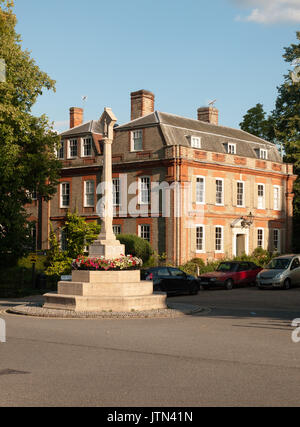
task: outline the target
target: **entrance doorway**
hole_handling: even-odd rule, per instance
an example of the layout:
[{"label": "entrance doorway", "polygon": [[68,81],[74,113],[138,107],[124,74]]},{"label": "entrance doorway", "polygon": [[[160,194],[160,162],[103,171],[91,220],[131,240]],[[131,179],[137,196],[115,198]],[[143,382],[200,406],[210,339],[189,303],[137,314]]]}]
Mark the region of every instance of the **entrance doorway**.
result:
[{"label": "entrance doorway", "polygon": [[242,254],[246,253],[245,238],[245,234],[237,234],[236,237],[236,254],[237,256],[241,256]]}]

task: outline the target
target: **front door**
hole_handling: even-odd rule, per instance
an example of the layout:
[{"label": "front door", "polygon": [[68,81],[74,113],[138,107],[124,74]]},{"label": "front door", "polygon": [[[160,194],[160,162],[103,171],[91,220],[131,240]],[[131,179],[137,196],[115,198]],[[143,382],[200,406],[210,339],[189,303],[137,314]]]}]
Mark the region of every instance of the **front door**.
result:
[{"label": "front door", "polygon": [[236,238],[236,255],[239,256],[240,256],[246,252],[245,247],[245,235],[243,234],[238,234]]}]

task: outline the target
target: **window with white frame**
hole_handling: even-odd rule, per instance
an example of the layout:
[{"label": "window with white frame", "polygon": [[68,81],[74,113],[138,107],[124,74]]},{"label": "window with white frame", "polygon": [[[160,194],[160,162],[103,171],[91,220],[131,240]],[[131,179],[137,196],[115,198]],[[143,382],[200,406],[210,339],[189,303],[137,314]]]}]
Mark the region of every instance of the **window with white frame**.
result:
[{"label": "window with white frame", "polygon": [[140,178],[139,179],[139,203],[142,205],[146,205],[150,204],[151,196],[151,184],[150,177],[142,177]]},{"label": "window with white frame", "polygon": [[265,188],[264,184],[258,184],[258,209],[264,209],[265,207]]},{"label": "window with white frame", "polygon": [[82,156],[84,157],[88,157],[92,155],[92,139],[90,138],[85,138],[83,139],[82,148]]},{"label": "window with white frame", "polygon": [[61,208],[66,208],[70,206],[70,183],[61,183],[60,188],[60,204]]},{"label": "window with white frame", "polygon": [[203,225],[198,225],[196,228],[196,251],[199,252],[204,252],[205,248],[205,229]]},{"label": "window with white frame", "polygon": [[260,228],[258,228],[257,231],[257,247],[260,248],[264,248],[264,229]]},{"label": "window with white frame", "polygon": [[204,204],[205,202],[205,178],[203,177],[197,177],[196,180],[196,203],[199,204]]},{"label": "window with white frame", "polygon": [[192,148],[201,149],[201,139],[200,137],[196,137],[192,136],[191,139],[191,146]]},{"label": "window with white frame", "polygon": [[278,229],[273,229],[273,248],[274,252],[276,252],[280,253],[281,251],[280,234],[280,230]]},{"label": "window with white frame", "polygon": [[236,145],[237,144],[229,143],[228,142],[227,149],[228,154],[236,154]]},{"label": "window with white frame", "polygon": [[69,141],[69,153],[68,157],[70,158],[74,158],[78,156],[78,141],[75,139],[73,139]]},{"label": "window with white frame", "polygon": [[151,237],[150,232],[150,225],[146,224],[141,224],[143,225],[139,225],[139,237],[140,237],[145,240],[149,242],[150,242]]},{"label": "window with white frame", "polygon": [[143,131],[141,130],[136,130],[131,132],[131,151],[142,151],[143,149]]},{"label": "window with white frame", "polygon": [[113,178],[112,182],[113,186],[113,205],[116,206],[120,206],[120,179],[118,178]]},{"label": "window with white frame", "polygon": [[243,207],[244,205],[244,182],[238,181],[237,184],[237,206],[239,207]]},{"label": "window with white frame", "polygon": [[58,159],[64,159],[64,151],[65,145],[64,141],[61,141],[61,143],[60,147],[57,152],[57,155]]},{"label": "window with white frame", "polygon": [[274,210],[280,210],[280,188],[279,186],[275,186],[273,187],[274,201]]},{"label": "window with white frame", "polygon": [[267,160],[268,158],[268,153],[266,149],[260,149],[259,151],[259,155],[260,159]]},{"label": "window with white frame", "polygon": [[84,207],[94,207],[95,201],[95,183],[92,179],[91,181],[85,181],[84,186],[85,184],[84,195]]},{"label": "window with white frame", "polygon": [[113,231],[116,236],[117,236],[121,234],[121,225],[113,225]]},{"label": "window with white frame", "polygon": [[62,251],[66,251],[68,249],[67,240],[67,233],[65,229],[63,229],[65,228],[61,229],[60,234],[60,247]]},{"label": "window with white frame", "polygon": [[219,205],[223,205],[224,203],[224,184],[223,179],[216,179],[216,204]]},{"label": "window with white frame", "polygon": [[223,252],[223,227],[221,226],[216,226],[215,229],[215,251],[218,252]]}]

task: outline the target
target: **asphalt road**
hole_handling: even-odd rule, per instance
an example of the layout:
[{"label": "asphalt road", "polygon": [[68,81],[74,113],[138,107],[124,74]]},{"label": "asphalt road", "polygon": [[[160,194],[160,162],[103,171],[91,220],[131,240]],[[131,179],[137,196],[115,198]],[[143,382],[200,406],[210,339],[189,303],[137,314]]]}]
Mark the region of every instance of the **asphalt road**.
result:
[{"label": "asphalt road", "polygon": [[[287,291],[260,291],[254,288],[229,290],[203,291],[197,296],[180,296],[171,298],[172,302],[188,302],[211,308],[209,313],[172,319],[90,320],[68,320],[31,318],[0,313],[0,317],[7,321],[7,343],[0,343],[0,406],[41,406],[160,407],[239,406],[300,406],[300,344],[293,343],[291,321],[300,316],[300,288]],[[0,310],[10,304],[15,305],[14,301],[2,300],[0,304]]]}]

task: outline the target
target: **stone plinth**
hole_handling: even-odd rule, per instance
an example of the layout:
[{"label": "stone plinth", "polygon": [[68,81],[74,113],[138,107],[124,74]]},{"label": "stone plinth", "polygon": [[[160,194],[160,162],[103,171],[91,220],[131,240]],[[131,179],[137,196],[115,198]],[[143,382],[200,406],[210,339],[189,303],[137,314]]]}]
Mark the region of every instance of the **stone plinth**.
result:
[{"label": "stone plinth", "polygon": [[105,311],[128,312],[134,310],[138,311],[160,309],[166,309],[166,294],[161,293],[157,294],[153,294],[153,282],[145,281],[140,281],[140,271],[132,270],[128,271],[74,271],[72,275],[72,282],[58,282],[58,292],[44,295],[45,301],[44,308],[78,311]]},{"label": "stone plinth", "polygon": [[118,258],[122,255],[125,255],[125,245],[121,245],[119,241],[115,240],[97,240],[93,242],[93,243],[89,248],[89,256],[92,257],[99,257],[103,256],[107,259],[114,259]]}]

